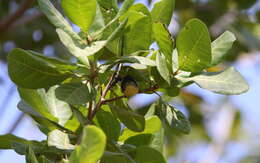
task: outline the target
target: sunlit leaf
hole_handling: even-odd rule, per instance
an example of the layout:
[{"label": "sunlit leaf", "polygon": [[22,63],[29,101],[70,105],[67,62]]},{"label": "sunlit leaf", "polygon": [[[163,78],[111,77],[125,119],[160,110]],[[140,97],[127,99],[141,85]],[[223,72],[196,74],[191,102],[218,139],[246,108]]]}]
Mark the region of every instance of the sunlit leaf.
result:
[{"label": "sunlit leaf", "polygon": [[209,90],[213,92],[221,94],[230,95],[240,94],[248,91],[249,87],[246,81],[236,69],[232,67],[231,67],[221,72],[209,72],[189,78],[185,79],[186,80],[193,81],[202,88]]},{"label": "sunlit leaf", "polygon": [[135,136],[141,134],[151,134],[155,133],[159,131],[161,127],[161,123],[160,119],[156,116],[152,116],[148,118],[147,117],[144,130],[141,132],[135,132],[127,128],[124,129],[122,134],[119,139],[119,141],[124,141],[130,137]]},{"label": "sunlit leaf", "polygon": [[170,85],[170,74],[167,66],[167,62],[165,57],[163,56],[162,55],[162,54],[158,52],[156,56],[156,61],[157,69],[163,79]]},{"label": "sunlit leaf", "polygon": [[193,72],[198,72],[204,69],[209,67],[211,63],[211,43],[209,33],[206,25],[198,19],[191,19],[186,23],[184,28],[182,29],[178,35],[177,40],[177,47],[179,58],[179,67],[181,70]]},{"label": "sunlit leaf", "polygon": [[69,163],[96,163],[101,157],[102,156],[105,149],[106,141],[106,137],[102,130],[92,125],[89,125],[85,127],[84,126],[82,140],[81,139],[81,144],[75,148],[70,157]]},{"label": "sunlit leaf", "polygon": [[212,58],[211,65],[213,66],[219,64],[224,58],[227,54],[228,50],[229,51],[233,44],[236,39],[235,35],[232,33],[228,31],[226,31],[215,40],[211,43],[212,53]]},{"label": "sunlit leaf", "polygon": [[74,145],[70,144],[70,140],[69,139],[68,134],[65,133],[61,131],[56,129],[56,130],[51,131],[48,135],[48,146],[55,146],[56,148],[63,149],[74,149]]},{"label": "sunlit leaf", "polygon": [[173,13],[175,5],[175,0],[160,0],[155,3],[153,8],[151,12],[153,21],[156,22],[160,22],[168,26],[170,23]]},{"label": "sunlit leaf", "polygon": [[11,79],[11,80],[19,86],[26,88],[36,89],[37,88],[44,88],[52,86],[62,82],[63,81],[67,78],[71,76],[71,74],[67,72],[65,72],[59,71],[59,67],[45,59],[42,59],[43,56],[39,56],[34,53],[32,53],[29,51],[24,50],[20,49],[14,49],[9,53],[8,58],[8,72]]},{"label": "sunlit leaf", "polygon": [[155,22],[157,23],[153,23],[153,36],[159,47],[161,52],[164,54],[169,63],[171,63],[172,59],[173,45],[173,40],[170,33],[165,25],[159,22]]},{"label": "sunlit leaf", "polygon": [[63,30],[75,40],[80,44],[83,45],[85,44],[84,40],[83,40],[75,33],[70,25],[65,19],[59,12],[52,4],[49,0],[37,0],[41,10],[47,17],[52,24],[55,25],[56,28],[59,28]]},{"label": "sunlit leaf", "polygon": [[86,33],[87,33],[89,28],[92,24],[96,15],[96,12],[97,4],[96,0],[62,0],[61,3],[63,9],[65,13],[71,21],[77,25]]},{"label": "sunlit leaf", "polygon": [[182,112],[175,108],[170,105],[167,105],[165,108],[165,113],[164,117],[168,126],[175,131],[177,131],[188,135],[191,130],[190,122],[189,121]]},{"label": "sunlit leaf", "polygon": [[[43,89],[33,90],[31,89],[19,88],[19,93],[22,99],[26,101],[26,103],[30,106],[37,112],[44,117],[48,119],[56,121],[58,120],[58,124],[64,126],[64,125],[70,118],[72,114],[72,113],[68,104],[64,102],[57,99],[55,95],[55,89],[58,87],[51,87],[47,92]],[[54,119],[57,118],[57,120]]]}]

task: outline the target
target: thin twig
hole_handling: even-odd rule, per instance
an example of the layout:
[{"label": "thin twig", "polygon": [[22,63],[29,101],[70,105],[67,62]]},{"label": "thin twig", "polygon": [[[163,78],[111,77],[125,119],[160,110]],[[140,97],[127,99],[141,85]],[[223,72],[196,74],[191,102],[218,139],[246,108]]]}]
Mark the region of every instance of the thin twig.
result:
[{"label": "thin twig", "polygon": [[[92,114],[90,118],[90,122],[91,121],[97,112],[101,107],[104,103],[105,99],[106,101],[105,97],[110,89],[115,85],[116,80],[119,76],[119,72],[121,71],[122,65],[121,63],[120,63],[116,65],[115,71],[111,77],[110,77],[109,81],[101,95],[101,96],[97,104],[93,110]],[[124,37],[122,36],[121,40],[121,44],[120,53],[119,51],[120,56],[123,56],[124,50],[123,52],[124,44]]]},{"label": "thin twig", "polygon": [[96,113],[104,103],[105,99],[105,97],[110,89],[111,88],[113,87],[114,83],[114,81],[118,76],[121,69],[121,65],[119,63],[116,67],[116,69],[112,76],[111,76],[109,81],[101,95],[101,96],[96,106],[93,110],[92,115],[91,115],[89,120],[92,120]]},{"label": "thin twig", "polygon": [[139,92],[142,93],[146,93],[153,92],[158,89],[159,89],[159,86],[157,85],[155,85],[151,87],[143,90]]},{"label": "thin twig", "polygon": [[113,98],[104,100],[103,103],[104,104],[109,103],[107,102],[111,102],[124,98],[126,98],[126,96],[124,95],[120,96],[118,96]]},{"label": "thin twig", "polygon": [[88,120],[90,120],[92,115],[92,111],[93,101],[90,101],[89,104],[88,113],[87,117],[88,115]]}]

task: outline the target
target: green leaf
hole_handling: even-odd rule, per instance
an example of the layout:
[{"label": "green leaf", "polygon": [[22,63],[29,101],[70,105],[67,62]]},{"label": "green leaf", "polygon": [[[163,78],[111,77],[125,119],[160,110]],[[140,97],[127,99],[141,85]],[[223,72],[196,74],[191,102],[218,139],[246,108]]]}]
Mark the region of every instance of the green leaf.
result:
[{"label": "green leaf", "polygon": [[90,46],[87,46],[83,48],[74,43],[73,39],[63,30],[58,28],[56,31],[62,43],[67,47],[71,54],[75,56],[75,57],[82,58],[90,56],[96,53],[100,50],[106,45],[107,41],[97,41],[93,42]]},{"label": "green leaf", "polygon": [[26,155],[26,163],[38,163],[38,161],[31,147],[29,145],[28,151]]},{"label": "green leaf", "polygon": [[65,72],[71,73],[77,70],[78,68],[78,66],[69,62],[61,60],[62,59],[47,57],[43,55],[45,54],[38,53],[34,51],[28,50],[27,51],[36,57],[42,60],[52,67],[56,69],[60,72],[67,73]]},{"label": "green leaf", "polygon": [[124,55],[128,55],[139,50],[148,50],[151,43],[152,28],[151,17],[150,15],[145,15],[150,12],[149,11],[144,5],[138,4],[142,6],[135,6],[131,7],[129,11],[124,15],[124,17],[128,17],[128,21],[127,23],[125,32],[123,38],[124,36]]},{"label": "green leaf", "polygon": [[55,162],[51,161],[48,159],[43,155],[39,156],[38,159],[39,163],[53,163]]},{"label": "green leaf", "polygon": [[65,132],[73,134],[72,130],[73,131],[75,132],[75,127],[72,128],[72,129],[66,126],[66,128],[62,126],[55,122],[43,117],[39,116],[30,115],[31,117],[36,123],[39,128],[43,133],[47,135],[47,134],[53,130],[58,129],[63,131],[67,131]]},{"label": "green leaf", "polygon": [[153,135],[151,134],[140,134],[138,135],[137,135],[130,137],[124,141],[124,144],[128,144],[133,145],[136,147],[145,146],[149,146],[153,139]]},{"label": "green leaf", "polygon": [[113,41],[121,36],[122,36],[123,33],[127,24],[128,20],[129,19],[126,19],[122,21],[119,25],[107,39],[107,41],[108,43]]},{"label": "green leaf", "polygon": [[249,87],[246,81],[236,69],[232,67],[231,67],[221,72],[211,72],[203,73],[203,74],[188,78],[186,78],[190,81],[193,81],[199,86],[202,88],[209,90],[213,92],[221,94],[230,95],[240,94],[244,93],[248,91]]},{"label": "green leaf", "polygon": [[69,120],[72,115],[72,112],[69,105],[63,101],[57,99],[55,92],[56,92],[57,86],[53,86],[55,87],[51,87],[46,93],[46,96],[41,98],[43,99],[42,100],[48,105],[49,111],[52,115],[58,119],[58,124],[64,126],[68,120]]},{"label": "green leaf", "polygon": [[155,61],[152,60],[146,57],[138,56],[124,56],[122,57],[114,62],[114,61],[110,63],[112,63],[111,66],[120,63],[136,63],[148,66],[156,66],[156,65]]},{"label": "green leaf", "polygon": [[26,144],[22,143],[14,142],[12,143],[12,147],[15,151],[15,152],[21,155],[26,155],[26,152],[29,147],[31,147],[36,155],[45,155],[49,157],[49,156],[53,158],[57,158],[57,155],[67,155],[71,153],[71,151],[67,150],[61,150],[54,147],[48,147],[45,142],[41,142],[41,144],[36,146],[37,145]]},{"label": "green leaf", "polygon": [[53,147],[49,147],[44,143],[46,142],[30,141],[29,141],[11,134],[7,134],[5,135],[1,135],[0,138],[0,149],[13,149],[19,154],[24,155],[26,154],[26,150],[30,147],[32,148],[35,154],[54,154],[52,153],[61,154],[69,154],[69,151],[65,150],[61,150]]},{"label": "green leaf", "polygon": [[178,52],[176,48],[173,50],[172,57],[172,69],[173,73],[176,73],[178,71],[179,67],[178,56]]},{"label": "green leaf", "polygon": [[168,62],[171,63],[172,59],[173,45],[173,40],[170,33],[165,25],[159,22],[155,22],[157,23],[153,23],[153,36],[159,47],[161,52],[164,54]]},{"label": "green leaf", "polygon": [[41,10],[47,17],[52,24],[55,25],[56,28],[59,28],[63,30],[75,40],[80,44],[83,45],[85,44],[84,40],[83,40],[75,33],[70,25],[65,19],[59,12],[52,4],[49,0],[37,0]]},{"label": "green leaf", "polygon": [[188,120],[184,115],[184,114],[177,109],[171,106],[172,105],[167,105],[165,109],[165,114],[163,118],[164,118],[168,126],[175,131],[180,132],[185,134],[189,134],[191,130],[190,122]]},{"label": "green leaf", "polygon": [[72,107],[72,110],[74,115],[78,121],[81,125],[82,126],[84,126],[86,124],[87,120],[87,117],[79,110],[82,108],[85,110],[85,109],[88,110],[84,107],[78,107],[80,108],[78,109],[74,107]]},{"label": "green leaf", "polygon": [[122,6],[119,11],[117,15],[118,16],[120,16],[127,12],[128,10],[133,4],[135,0],[125,0],[123,4],[122,5]]},{"label": "green leaf", "polygon": [[146,57],[138,56],[128,56],[124,58],[129,58],[131,60],[135,60],[134,64],[135,63],[137,63],[148,66],[156,66],[156,63],[152,60]]},{"label": "green leaf", "polygon": [[212,53],[212,58],[211,65],[213,66],[218,64],[223,60],[227,53],[229,51],[233,44],[236,39],[235,35],[232,33],[228,31],[226,31],[215,40],[211,43]]},{"label": "green leaf", "polygon": [[145,121],[144,117],[132,111],[127,104],[126,104],[121,101],[117,101],[115,105],[113,104],[109,104],[111,110],[127,128],[133,131],[140,132],[144,130],[145,125]]},{"label": "green leaf", "polygon": [[166,161],[162,154],[156,150],[152,148],[144,146],[137,148],[135,159],[137,163],[166,163]]},{"label": "green leaf", "polygon": [[56,95],[58,99],[66,102],[73,105],[79,105],[84,104],[88,102],[93,98],[91,93],[87,85],[82,83],[67,83],[60,85],[55,91]]},{"label": "green leaf", "polygon": [[177,40],[177,47],[179,58],[179,66],[181,70],[193,72],[198,72],[203,70],[204,69],[209,67],[211,63],[211,43],[209,33],[207,28],[205,24],[198,19],[191,19],[186,23],[184,28],[182,29],[178,35]]},{"label": "green leaf", "polygon": [[56,87],[51,87],[46,93],[44,89],[33,90],[31,89],[19,88],[19,93],[22,99],[37,112],[44,117],[48,119],[53,121],[57,121],[58,119],[58,124],[64,126],[67,121],[69,120],[72,115],[72,113],[68,104],[64,102],[57,99],[55,95],[55,91],[57,87],[55,86]]},{"label": "green leaf", "polygon": [[18,137],[14,135],[8,134],[4,135],[0,135],[0,149],[12,149],[13,147],[12,148],[12,143],[16,142],[19,143],[26,144],[30,145],[41,146],[40,142],[34,141],[29,141],[22,138]]},{"label": "green leaf", "polygon": [[[31,108],[32,109],[37,113],[42,116],[53,121],[58,121],[58,119],[51,114],[49,110],[48,106],[43,99],[44,98],[46,98],[46,94],[44,89],[32,90],[34,89],[28,89],[20,87],[18,89],[20,96]],[[22,108],[22,105],[21,105],[17,107],[20,108]]]},{"label": "green leaf", "polygon": [[146,119],[154,115],[156,111],[155,105],[157,104],[153,103],[149,108],[145,114],[145,117]]},{"label": "green leaf", "polygon": [[[118,55],[120,53],[119,48],[119,44],[121,39],[120,38],[122,35],[125,29],[126,23],[127,25],[128,20],[127,18],[123,20],[120,24],[116,24],[115,22],[120,18],[116,18],[110,21],[105,27],[96,33],[94,34],[97,35],[93,37],[98,37],[98,36],[103,34],[103,39],[107,39],[107,42],[106,47],[113,53]],[[115,26],[116,25],[118,26]]]},{"label": "green leaf", "polygon": [[110,152],[105,152],[103,157],[102,158],[100,162],[103,163],[136,163],[131,157],[124,153]]},{"label": "green leaf", "polygon": [[70,157],[70,163],[96,163],[101,157],[102,156],[105,149],[106,141],[106,137],[102,130],[92,125],[87,125],[83,130],[83,136],[81,142],[82,143],[78,146],[76,148],[72,153]]},{"label": "green leaf", "polygon": [[96,15],[96,12],[97,4],[96,0],[62,0],[61,3],[63,9],[65,13],[72,22],[77,25],[86,33],[87,33],[89,28],[92,24]]},{"label": "green leaf", "polygon": [[122,134],[119,139],[119,141],[123,142],[127,139],[133,136],[134,136],[142,134],[152,134],[158,132],[162,126],[161,123],[160,119],[156,116],[152,116],[148,118],[147,118],[145,123],[145,127],[143,131],[141,132],[137,132],[129,130],[131,129],[126,128],[124,129]]},{"label": "green leaf", "polygon": [[103,131],[106,135],[108,140],[112,140],[117,141],[120,135],[121,127],[119,122],[113,115],[110,111],[108,107],[104,107],[103,105],[102,110],[99,110],[96,115],[97,124]]},{"label": "green leaf", "polygon": [[157,69],[163,79],[170,85],[171,81],[170,80],[170,74],[168,69],[167,66],[166,58],[165,57],[161,55],[162,54],[158,52],[156,56],[156,61]]},{"label": "green leaf", "polygon": [[104,28],[105,26],[104,18],[103,17],[100,6],[97,4],[96,15],[95,19],[94,19],[93,23],[90,28],[89,31],[90,35],[92,35],[96,32]]},{"label": "green leaf", "polygon": [[27,51],[20,49],[13,49],[8,55],[8,72],[10,77],[13,82],[19,86],[26,88],[36,89],[39,88],[44,88],[49,87],[62,82],[63,81],[67,78],[71,76],[72,75],[68,73],[64,73],[58,70],[59,67],[46,60],[42,59],[42,56],[38,56],[34,54],[29,51]]},{"label": "green leaf", "polygon": [[175,0],[160,0],[155,3],[153,8],[151,12],[152,18],[154,23],[155,22],[160,22],[168,26],[170,24],[174,9],[175,5]]},{"label": "green leaf", "polygon": [[149,146],[154,149],[155,149],[160,152],[163,153],[164,151],[164,129],[162,126],[161,129],[157,132],[153,134],[153,139]]},{"label": "green leaf", "polygon": [[65,133],[61,131],[56,129],[57,130],[54,130],[49,133],[48,134],[48,146],[53,146],[59,149],[68,149],[66,150],[74,149],[74,145],[70,144],[70,140],[69,139],[68,134]]},{"label": "green leaf", "polygon": [[105,7],[110,9],[111,8],[116,9],[114,10],[118,10],[118,6],[117,2],[118,4],[117,0],[97,0],[100,6],[102,6],[104,9]]},{"label": "green leaf", "polygon": [[[19,102],[17,106],[19,110],[20,110],[25,113],[30,115],[33,120],[37,123],[38,123],[39,126],[38,126],[42,132],[47,133],[55,129],[66,130],[68,132],[75,131],[77,129],[78,125],[79,124],[74,124],[74,126],[66,126],[66,123],[65,126],[67,128],[65,128],[57,123],[56,124],[57,119],[54,117],[53,116],[54,120],[49,120],[51,119],[50,117],[46,118],[37,112],[29,105],[24,101],[23,100]],[[70,122],[69,120],[68,122]]]}]

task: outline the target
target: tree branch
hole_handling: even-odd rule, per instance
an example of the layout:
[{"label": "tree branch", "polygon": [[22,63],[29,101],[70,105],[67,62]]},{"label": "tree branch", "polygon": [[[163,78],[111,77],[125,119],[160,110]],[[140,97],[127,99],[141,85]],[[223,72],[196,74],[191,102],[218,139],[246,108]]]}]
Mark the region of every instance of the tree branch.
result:
[{"label": "tree branch", "polygon": [[114,81],[118,76],[122,66],[123,65],[119,64],[116,67],[116,69],[112,76],[110,77],[109,81],[101,95],[101,96],[95,108],[94,108],[92,113],[89,118],[91,118],[88,120],[92,120],[94,116],[96,113],[104,103],[105,99],[105,97],[110,89],[111,88],[113,87],[114,83]]},{"label": "tree branch", "polygon": [[104,100],[103,103],[104,104],[109,103],[107,102],[111,102],[124,98],[126,98],[126,96],[124,95],[120,96],[118,96],[113,98]]},{"label": "tree branch", "polygon": [[0,23],[0,33],[2,33],[6,31],[16,20],[22,16],[27,9],[31,6],[34,1],[35,0],[24,0],[22,4],[21,3],[20,8],[10,15],[4,20],[1,22]]}]

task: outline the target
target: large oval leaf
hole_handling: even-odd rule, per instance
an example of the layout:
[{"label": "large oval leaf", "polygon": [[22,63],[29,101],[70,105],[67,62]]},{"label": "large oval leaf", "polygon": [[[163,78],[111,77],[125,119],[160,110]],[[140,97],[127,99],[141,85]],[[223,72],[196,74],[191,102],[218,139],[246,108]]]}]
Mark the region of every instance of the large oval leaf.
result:
[{"label": "large oval leaf", "polygon": [[59,12],[52,4],[49,0],[37,0],[40,8],[42,12],[46,15],[50,22],[57,28],[59,28],[63,30],[75,40],[82,45],[84,45],[86,44],[84,40],[80,38],[78,34],[74,32],[72,28],[68,22],[65,19]]},{"label": "large oval leaf", "polygon": [[158,52],[156,56],[156,61],[157,69],[162,78],[170,85],[170,73],[167,66],[167,62],[165,57]]},{"label": "large oval leaf", "polygon": [[131,137],[142,134],[153,134],[159,131],[160,131],[160,130],[162,126],[160,119],[156,116],[152,116],[148,118],[147,119],[145,124],[145,128],[144,131],[140,132],[135,132],[128,129],[127,128],[123,130],[123,132],[119,139],[119,141],[123,141],[122,142]]},{"label": "large oval leaf", "polygon": [[103,106],[102,109],[97,112],[96,117],[96,122],[99,127],[102,128],[102,129],[106,135],[108,140],[112,140],[117,141],[120,135],[121,127],[119,122],[110,111],[108,107],[107,106]]},{"label": "large oval leaf", "polygon": [[213,66],[218,64],[223,60],[226,55],[228,51],[232,47],[233,43],[236,39],[235,35],[232,33],[228,31],[226,31],[215,40],[213,41],[211,45],[212,49],[212,58],[211,65]]},{"label": "large oval leaf", "polygon": [[153,8],[151,12],[152,18],[154,22],[160,22],[168,26],[170,23],[173,13],[175,4],[175,0],[160,0],[155,3]]},{"label": "large oval leaf", "polygon": [[97,163],[97,162],[101,157],[102,156],[105,149],[106,143],[106,137],[102,130],[92,125],[87,125],[83,130],[83,135],[80,146],[76,147],[76,148],[71,155],[69,162],[72,163]]},{"label": "large oval leaf", "polygon": [[195,76],[190,78],[188,78],[185,80],[193,81],[202,88],[209,90],[213,92],[221,94],[230,95],[241,94],[248,91],[249,87],[247,83],[243,77],[241,75],[235,68],[232,67],[225,70],[226,71],[218,72],[212,72],[204,73],[200,75]]},{"label": "large oval leaf", "polygon": [[91,100],[93,95],[94,94],[91,94],[89,89],[87,85],[82,83],[65,83],[67,84],[63,84],[56,89],[55,92],[58,99],[66,102],[70,104],[77,105],[84,104]]},{"label": "large oval leaf", "polygon": [[182,112],[175,108],[170,105],[169,105],[165,106],[165,107],[163,120],[164,118],[165,122],[169,128],[170,127],[174,131],[176,131],[180,133],[189,134],[191,130],[191,126],[189,121]]},{"label": "large oval leaf", "polygon": [[52,86],[62,82],[63,81],[67,78],[70,77],[70,73],[64,73],[58,70],[57,66],[43,59],[35,54],[34,54],[29,51],[24,50],[20,49],[14,49],[9,53],[8,58],[8,72],[10,77],[13,82],[19,86],[26,88],[36,89],[39,88],[44,88]]},{"label": "large oval leaf", "polygon": [[134,112],[130,109],[128,105],[121,101],[117,101],[116,104],[109,104],[110,108],[112,111],[126,127],[131,130],[137,132],[142,132],[144,129],[145,125],[145,121],[144,117]]},{"label": "large oval leaf", "polygon": [[138,148],[137,147],[135,159],[137,163],[166,163],[166,161],[162,154],[156,150],[152,148],[144,146],[142,146]]},{"label": "large oval leaf", "polygon": [[55,95],[55,89],[58,87],[51,87],[47,93],[44,89],[32,90],[34,89],[19,88],[19,93],[21,97],[31,108],[42,116],[48,119],[53,121],[57,121],[58,119],[58,124],[64,126],[67,121],[69,120],[72,115],[72,113],[69,105],[66,103],[57,99]]},{"label": "large oval leaf", "polygon": [[177,38],[177,47],[179,58],[179,67],[181,70],[193,72],[198,72],[210,66],[211,60],[211,43],[209,33],[207,28],[205,24],[198,19],[190,19],[185,25],[185,26],[180,32]]},{"label": "large oval leaf", "polygon": [[124,34],[124,55],[129,54],[130,54],[139,50],[147,50],[149,47],[151,43],[152,25],[151,20],[151,16],[148,9],[143,5],[141,4],[137,4],[133,6],[129,9],[129,10],[123,17],[123,18],[128,17],[128,21],[126,26],[126,30]]},{"label": "large oval leaf", "polygon": [[87,33],[89,28],[93,22],[96,14],[97,3],[96,0],[62,0],[61,4],[64,11],[70,20],[77,25],[86,33]]},{"label": "large oval leaf", "polygon": [[153,36],[159,47],[161,52],[163,53],[168,61],[169,62],[171,63],[172,58],[173,46],[173,40],[170,33],[165,25],[159,22],[155,22],[157,23],[153,23]]}]

